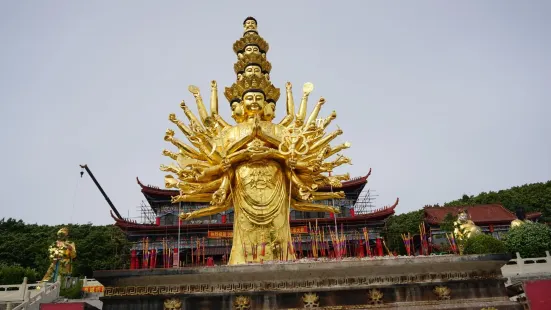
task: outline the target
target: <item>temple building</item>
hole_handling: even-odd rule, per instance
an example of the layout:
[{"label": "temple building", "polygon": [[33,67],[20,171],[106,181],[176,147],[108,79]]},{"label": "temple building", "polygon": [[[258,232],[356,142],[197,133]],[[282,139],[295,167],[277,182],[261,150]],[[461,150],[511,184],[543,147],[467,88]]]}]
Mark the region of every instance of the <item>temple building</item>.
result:
[{"label": "temple building", "polygon": [[[182,212],[189,212],[207,206],[209,203],[171,202],[171,197],[178,195],[178,191],[163,189],[149,185],[145,185],[137,178],[138,184],[149,205],[143,211],[141,223],[127,219],[120,219],[112,214],[115,224],[123,230],[133,244],[131,269],[156,268],[203,263],[203,257],[211,257],[213,261],[222,263],[226,260],[230,250],[234,217],[233,210],[219,214],[187,221],[180,221],[178,215]],[[364,191],[371,169],[365,176],[353,178],[348,181],[343,181],[341,190],[345,192],[345,198],[323,201],[322,203],[339,207],[340,213],[336,215],[320,212],[307,212],[292,210],[290,215],[292,235],[301,244],[299,257],[311,257],[311,232],[316,226],[322,230],[336,229],[344,234],[349,242],[349,256],[355,256],[359,249],[359,242],[363,237],[362,230],[366,227],[373,242],[369,245],[374,247],[384,228],[386,219],[394,213],[398,200],[392,205],[377,209],[374,205],[369,189]],[[329,187],[318,190],[324,192],[329,192],[333,190]],[[157,258],[152,260],[151,255]]]},{"label": "temple building", "polygon": [[[445,221],[445,217],[450,214],[455,218],[461,210],[465,210],[470,218],[476,225],[480,227],[483,233],[489,234],[500,240],[505,232],[509,231],[512,221],[516,220],[518,216],[504,207],[500,204],[487,204],[483,205],[463,206],[424,206],[424,222],[430,229],[431,235],[434,239],[434,243],[438,243],[439,238],[443,243],[447,242],[439,226]],[[536,221],[543,214],[540,212],[534,212],[525,214],[525,218],[532,221]]]}]

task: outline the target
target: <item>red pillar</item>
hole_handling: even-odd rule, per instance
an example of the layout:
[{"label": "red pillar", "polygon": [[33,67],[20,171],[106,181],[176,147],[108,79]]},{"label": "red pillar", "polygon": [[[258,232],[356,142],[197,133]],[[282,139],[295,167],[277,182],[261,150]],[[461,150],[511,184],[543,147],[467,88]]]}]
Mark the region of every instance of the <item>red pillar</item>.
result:
[{"label": "red pillar", "polygon": [[227,221],[227,215],[225,214],[223,214],[221,219],[222,223],[226,223]]},{"label": "red pillar", "polygon": [[364,250],[365,252],[363,240],[360,239],[359,242],[359,246],[356,251],[357,256],[361,258],[365,257],[364,256]]},{"label": "red pillar", "polygon": [[131,256],[130,269],[136,269],[136,263],[137,259],[136,250],[132,250],[131,252]]},{"label": "red pillar", "polygon": [[376,251],[377,256],[383,256],[383,249],[382,242],[381,238],[377,238],[376,241]]},{"label": "red pillar", "polygon": [[355,211],[353,207],[352,209],[351,207],[350,212],[351,217],[354,217],[355,215]]},{"label": "red pillar", "polygon": [[159,226],[160,226],[160,217],[156,217],[156,225]]},{"label": "red pillar", "polygon": [[180,263],[179,262],[179,250],[178,248],[174,248],[173,251],[174,251],[173,254],[173,267],[175,267],[175,268],[179,267]]},{"label": "red pillar", "polygon": [[152,250],[151,251],[150,264],[149,268],[154,268],[156,267],[156,263],[157,253],[156,249],[154,249]]}]

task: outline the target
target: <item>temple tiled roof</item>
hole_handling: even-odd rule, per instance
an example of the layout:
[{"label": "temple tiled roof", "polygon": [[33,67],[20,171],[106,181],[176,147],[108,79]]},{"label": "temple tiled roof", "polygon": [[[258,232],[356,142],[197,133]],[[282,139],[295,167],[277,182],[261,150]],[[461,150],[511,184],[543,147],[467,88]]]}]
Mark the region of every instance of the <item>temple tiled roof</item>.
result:
[{"label": "temple tiled roof", "polygon": [[[356,222],[360,223],[368,221],[384,220],[386,218],[395,213],[395,209],[398,204],[399,200],[398,198],[392,206],[387,206],[376,210],[372,212],[348,217],[337,217],[337,223],[345,223]],[[178,225],[166,226],[161,226],[153,224],[144,224],[134,221],[126,219],[119,219],[111,213],[112,218],[115,220],[115,225],[126,231],[146,231],[150,232],[154,231],[173,232],[178,232]],[[183,231],[194,230],[229,230],[233,229],[233,223],[200,224],[187,224],[184,222],[180,227]],[[317,219],[298,219],[290,221],[292,227],[305,225],[316,220],[320,225],[334,223],[335,219],[329,218],[319,218]]]},{"label": "temple tiled roof", "polygon": [[[427,207],[424,208],[425,217],[425,221],[430,224],[437,225],[441,223],[449,212],[456,217],[460,210],[466,210],[471,220],[476,224],[508,224],[517,218],[515,214],[505,208],[500,204],[486,204],[484,205],[462,206]],[[526,214],[527,218],[532,220],[541,216],[540,212]]]}]

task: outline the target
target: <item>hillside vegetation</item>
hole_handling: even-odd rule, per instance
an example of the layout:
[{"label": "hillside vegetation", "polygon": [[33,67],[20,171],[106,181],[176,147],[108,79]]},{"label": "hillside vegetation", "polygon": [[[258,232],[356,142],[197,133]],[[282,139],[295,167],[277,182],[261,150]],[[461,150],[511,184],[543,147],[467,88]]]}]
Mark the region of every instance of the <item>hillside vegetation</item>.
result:
[{"label": "hillside vegetation", "polygon": [[[113,225],[103,226],[95,226],[90,224],[82,225],[63,225],[69,227],[69,239],[76,243],[77,256],[73,265],[73,275],[92,277],[93,270],[106,269],[117,269],[125,267],[129,262],[130,245],[122,231]],[[0,266],[12,266],[16,265],[36,271],[42,277],[49,266],[49,262],[47,249],[56,239],[56,233],[62,225],[52,226],[45,225],[27,224],[20,220],[10,219],[0,219]],[[28,269],[26,273],[32,273]]]},{"label": "hillside vegetation", "polygon": [[506,208],[514,213],[518,206],[523,206],[526,213],[533,212],[542,212],[541,222],[551,222],[551,181],[537,183],[527,184],[497,191],[483,192],[475,196],[469,196],[464,194],[462,198],[443,204],[446,206],[459,206],[496,203],[502,204]]}]

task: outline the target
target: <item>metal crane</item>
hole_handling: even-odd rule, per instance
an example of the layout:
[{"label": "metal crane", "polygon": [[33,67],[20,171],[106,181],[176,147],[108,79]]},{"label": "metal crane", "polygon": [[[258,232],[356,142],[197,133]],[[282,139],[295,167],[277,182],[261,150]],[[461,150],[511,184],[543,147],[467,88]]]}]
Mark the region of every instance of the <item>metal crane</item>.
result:
[{"label": "metal crane", "polygon": [[[87,165],[85,163],[84,165],[80,165],[81,168],[85,170],[89,175],[103,196],[111,208],[112,210],[119,219],[123,219],[117,209],[111,201],[94,176]],[[80,171],[81,179],[85,171]]]}]

